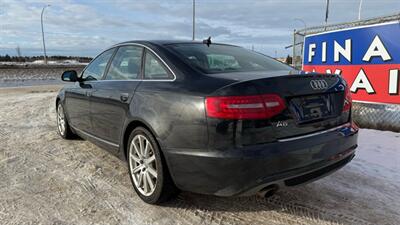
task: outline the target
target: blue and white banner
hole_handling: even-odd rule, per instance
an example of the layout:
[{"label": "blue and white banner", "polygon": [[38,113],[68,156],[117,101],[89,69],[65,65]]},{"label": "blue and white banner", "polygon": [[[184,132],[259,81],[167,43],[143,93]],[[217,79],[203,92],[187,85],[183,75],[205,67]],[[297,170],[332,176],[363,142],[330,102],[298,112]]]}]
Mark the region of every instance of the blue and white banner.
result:
[{"label": "blue and white banner", "polygon": [[309,35],[305,37],[303,64],[303,69],[310,72],[329,73],[334,73],[341,74],[351,86],[351,90],[354,100],[358,101],[400,104],[399,85],[400,87],[400,22],[394,22],[363,26],[321,33],[313,35]]}]

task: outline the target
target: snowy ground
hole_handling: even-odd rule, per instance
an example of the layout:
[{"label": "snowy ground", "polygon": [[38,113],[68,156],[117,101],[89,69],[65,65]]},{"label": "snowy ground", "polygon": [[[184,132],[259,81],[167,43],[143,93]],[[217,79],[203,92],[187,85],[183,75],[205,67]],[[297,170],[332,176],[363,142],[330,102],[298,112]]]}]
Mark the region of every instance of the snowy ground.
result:
[{"label": "snowy ground", "polygon": [[84,68],[85,64],[51,64],[47,65],[31,63],[17,63],[13,62],[8,64],[3,62],[4,63],[0,63],[0,87],[32,86],[33,85],[56,84],[62,84],[61,75],[64,71],[69,70],[75,70],[79,72]]},{"label": "snowy ground", "polygon": [[[72,66],[81,65],[85,66],[89,63],[82,63],[76,60],[62,60],[60,61],[48,61],[47,63],[50,65],[56,65],[69,66],[74,65]],[[0,62],[0,65],[9,65],[13,66],[17,65],[18,66],[23,65],[21,66],[32,65],[37,65],[44,64],[44,60],[36,60],[32,62]]]},{"label": "snowy ground", "polygon": [[31,88],[0,89],[0,224],[231,224],[366,224],[400,224],[400,133],[386,132],[364,129],[360,130],[359,145],[356,158],[347,166],[322,180],[303,186],[279,192],[271,198],[263,199],[257,197],[225,198],[199,195],[185,192],[180,194],[177,199],[162,206],[154,206],[143,203],[134,193],[128,176],[126,164],[103,150],[86,141],[81,140],[67,141],[60,138],[56,132],[54,98],[59,87],[42,86]]}]

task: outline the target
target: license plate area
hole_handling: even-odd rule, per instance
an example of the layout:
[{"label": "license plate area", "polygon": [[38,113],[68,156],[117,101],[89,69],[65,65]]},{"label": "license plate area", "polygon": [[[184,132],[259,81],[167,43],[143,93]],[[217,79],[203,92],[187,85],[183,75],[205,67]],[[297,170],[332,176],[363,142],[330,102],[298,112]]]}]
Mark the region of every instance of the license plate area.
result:
[{"label": "license plate area", "polygon": [[311,122],[325,119],[330,118],[336,116],[334,105],[333,96],[330,94],[318,94],[320,95],[315,95],[295,97],[290,100],[289,107],[294,114],[298,123],[307,123]]}]

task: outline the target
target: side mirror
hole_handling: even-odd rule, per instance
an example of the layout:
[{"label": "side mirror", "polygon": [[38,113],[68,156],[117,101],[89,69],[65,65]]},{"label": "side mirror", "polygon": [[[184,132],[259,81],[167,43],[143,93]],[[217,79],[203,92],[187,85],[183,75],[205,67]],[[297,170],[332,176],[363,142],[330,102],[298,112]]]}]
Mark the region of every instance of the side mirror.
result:
[{"label": "side mirror", "polygon": [[71,71],[67,71],[63,72],[63,73],[61,77],[62,81],[71,82],[75,82],[79,80],[77,73],[75,70],[69,70]]}]

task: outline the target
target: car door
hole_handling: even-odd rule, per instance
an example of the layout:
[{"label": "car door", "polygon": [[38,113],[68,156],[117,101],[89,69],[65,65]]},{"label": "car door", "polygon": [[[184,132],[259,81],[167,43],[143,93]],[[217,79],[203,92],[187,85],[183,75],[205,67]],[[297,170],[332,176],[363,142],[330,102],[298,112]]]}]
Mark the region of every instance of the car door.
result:
[{"label": "car door", "polygon": [[131,45],[127,45],[119,47],[110,64],[108,71],[103,79],[103,80],[96,82],[93,87],[94,90],[91,97],[91,117],[94,135],[106,141],[115,147],[118,145],[122,129],[129,110],[129,105],[130,103],[136,88],[141,81],[141,74],[143,47]]},{"label": "car door", "polygon": [[93,84],[103,77],[105,70],[110,59],[115,49],[111,49],[102,53],[95,58],[84,70],[81,75],[81,81],[76,83],[70,88],[66,89],[65,95],[66,97],[65,103],[67,112],[71,126],[75,129],[86,132],[91,132],[90,109],[90,95],[92,94],[92,90]]}]

